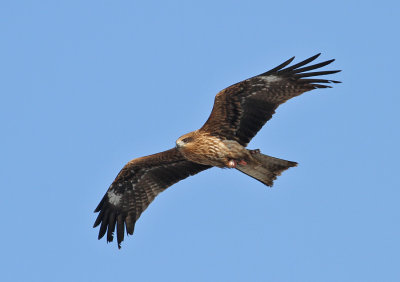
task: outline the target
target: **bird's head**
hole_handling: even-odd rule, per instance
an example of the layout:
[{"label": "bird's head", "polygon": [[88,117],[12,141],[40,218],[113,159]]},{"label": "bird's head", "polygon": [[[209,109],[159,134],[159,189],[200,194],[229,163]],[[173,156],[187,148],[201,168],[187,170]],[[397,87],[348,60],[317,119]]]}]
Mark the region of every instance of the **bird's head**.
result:
[{"label": "bird's head", "polygon": [[193,141],[194,139],[193,132],[191,132],[189,133],[184,135],[180,137],[176,140],[176,146],[178,149],[185,146],[187,144]]}]

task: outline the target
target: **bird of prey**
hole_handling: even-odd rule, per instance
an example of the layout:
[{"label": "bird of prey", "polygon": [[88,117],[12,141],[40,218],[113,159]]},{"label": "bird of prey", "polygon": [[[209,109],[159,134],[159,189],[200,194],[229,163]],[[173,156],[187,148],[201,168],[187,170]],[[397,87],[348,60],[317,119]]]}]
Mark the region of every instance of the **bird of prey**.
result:
[{"label": "bird of prey", "polygon": [[320,53],[299,63],[289,66],[294,57],[268,71],[235,84],[221,91],[216,95],[212,111],[206,123],[199,129],[179,137],[174,148],[155,154],[134,159],[127,163],[119,173],[95,210],[98,214],[94,227],[100,226],[98,240],[107,233],[107,242],[113,241],[113,235],[115,228],[119,249],[124,238],[124,228],[128,234],[133,235],[135,223],[142,213],[160,192],[181,180],[212,167],[227,168],[234,168],[268,186],[272,186],[274,181],[284,170],[297,165],[297,163],[265,155],[258,150],[252,150],[246,149],[247,145],[267,121],[271,118],[278,106],[290,99],[308,91],[319,88],[330,88],[329,83],[340,83],[338,81],[319,78],[319,76],[336,73],[340,70],[324,71],[313,71],[332,63],[334,59],[311,65],[307,65],[316,59]]}]

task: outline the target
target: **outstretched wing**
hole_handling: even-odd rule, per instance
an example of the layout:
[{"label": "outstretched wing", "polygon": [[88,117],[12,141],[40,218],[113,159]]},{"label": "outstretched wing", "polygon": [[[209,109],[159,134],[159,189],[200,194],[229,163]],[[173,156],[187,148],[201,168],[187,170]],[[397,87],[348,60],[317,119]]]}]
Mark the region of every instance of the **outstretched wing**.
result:
[{"label": "outstretched wing", "polygon": [[160,192],[179,181],[209,168],[209,166],[194,163],[187,160],[181,155],[177,149],[174,148],[163,152],[140,158],[135,159],[126,164],[120,172],[95,210],[99,214],[94,224],[95,227],[101,224],[98,239],[101,239],[107,231],[107,242],[113,241],[113,234],[116,226],[118,247],[119,247],[124,238],[124,228],[128,234],[133,234],[135,223],[142,213]]},{"label": "outstretched wing", "polygon": [[316,78],[312,78],[316,76],[332,74],[340,71],[339,70],[327,71],[307,72],[326,66],[335,60],[331,60],[308,66],[304,66],[316,59],[320,54],[316,55],[289,67],[285,67],[293,61],[294,57],[271,70],[233,85],[223,90],[216,95],[212,112],[207,121],[200,130],[223,139],[235,140],[245,147],[268,120],[272,117],[277,107],[291,98],[295,97],[307,91],[318,88],[326,88],[331,87],[326,83],[339,83],[339,81]]}]

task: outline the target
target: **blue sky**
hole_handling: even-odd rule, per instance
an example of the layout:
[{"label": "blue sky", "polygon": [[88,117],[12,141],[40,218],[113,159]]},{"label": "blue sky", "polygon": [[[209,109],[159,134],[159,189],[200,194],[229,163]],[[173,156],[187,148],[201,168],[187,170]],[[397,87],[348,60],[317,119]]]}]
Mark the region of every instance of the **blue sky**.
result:
[{"label": "blue sky", "polygon": [[[1,281],[400,281],[400,221],[398,172],[400,132],[398,128],[400,96],[397,87],[400,43],[398,33],[400,8],[397,1],[305,1],[95,1],[0,1],[0,71],[1,185],[0,212],[2,216]],[[215,94],[229,85],[272,68],[292,56],[300,60],[321,52],[320,60],[337,59],[329,68],[344,70],[330,77],[344,82],[332,88],[309,92],[284,104],[250,144],[249,148],[259,148],[268,155],[299,162],[299,166],[284,173],[271,189],[236,171],[213,169],[182,181],[158,196],[138,221],[134,236],[127,237],[120,251],[115,244],[97,240],[98,229],[91,228],[96,216],[93,211],[120,169],[130,159],[171,148],[178,136],[200,127],[210,114]]]}]

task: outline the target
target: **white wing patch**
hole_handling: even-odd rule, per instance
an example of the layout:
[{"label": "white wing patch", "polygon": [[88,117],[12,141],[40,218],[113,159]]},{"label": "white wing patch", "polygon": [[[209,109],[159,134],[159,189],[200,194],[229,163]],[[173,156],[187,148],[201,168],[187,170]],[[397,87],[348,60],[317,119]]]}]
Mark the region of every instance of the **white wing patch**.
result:
[{"label": "white wing patch", "polygon": [[117,194],[112,191],[108,191],[107,193],[108,199],[111,204],[115,206],[119,205],[120,202],[122,197],[122,194]]},{"label": "white wing patch", "polygon": [[273,75],[270,75],[266,76],[262,76],[259,78],[268,83],[276,82],[282,79],[283,78]]}]

